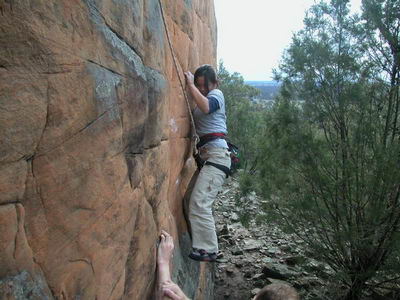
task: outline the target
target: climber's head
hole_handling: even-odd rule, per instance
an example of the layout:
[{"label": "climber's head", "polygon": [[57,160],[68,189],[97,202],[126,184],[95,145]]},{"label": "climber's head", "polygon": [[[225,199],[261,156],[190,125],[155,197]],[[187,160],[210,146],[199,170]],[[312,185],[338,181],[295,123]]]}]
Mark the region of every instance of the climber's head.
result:
[{"label": "climber's head", "polygon": [[261,290],[257,293],[257,295],[252,299],[257,300],[298,300],[300,299],[299,295],[295,289],[289,285],[285,284],[275,283],[277,284],[271,284],[266,286]]},{"label": "climber's head", "polygon": [[206,95],[212,90],[218,87],[218,82],[216,73],[212,66],[208,65],[201,65],[195,72],[194,77],[194,81],[195,85],[204,96],[208,96]]}]

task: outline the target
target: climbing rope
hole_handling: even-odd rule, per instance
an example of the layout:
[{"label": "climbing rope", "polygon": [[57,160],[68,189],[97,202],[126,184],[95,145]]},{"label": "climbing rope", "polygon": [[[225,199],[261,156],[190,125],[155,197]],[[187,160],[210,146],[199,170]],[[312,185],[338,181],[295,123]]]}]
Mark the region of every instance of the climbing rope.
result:
[{"label": "climbing rope", "polygon": [[190,120],[192,128],[191,127],[192,133],[192,145],[194,154],[197,154],[197,150],[196,145],[199,141],[199,137],[197,134],[193,116],[190,106],[188,97],[181,78],[177,62],[172,43],[170,37],[169,32],[165,18],[164,13],[163,7],[161,1],[162,0],[159,0],[160,9],[163,22],[168,42],[171,53],[180,84],[186,102],[190,117]]}]

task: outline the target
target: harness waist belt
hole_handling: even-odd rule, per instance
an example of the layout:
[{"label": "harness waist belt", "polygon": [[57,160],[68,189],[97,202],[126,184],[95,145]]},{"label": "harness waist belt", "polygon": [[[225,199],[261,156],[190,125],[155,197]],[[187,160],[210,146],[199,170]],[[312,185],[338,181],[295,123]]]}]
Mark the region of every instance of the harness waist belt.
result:
[{"label": "harness waist belt", "polygon": [[200,137],[200,141],[197,143],[196,147],[199,148],[203,146],[207,143],[213,140],[218,139],[226,139],[226,134],[224,133],[211,133],[204,135]]},{"label": "harness waist belt", "polygon": [[228,178],[231,174],[231,170],[227,167],[223,165],[215,163],[208,161],[207,161],[203,164],[206,165],[210,165],[222,171],[226,174],[226,178]]}]

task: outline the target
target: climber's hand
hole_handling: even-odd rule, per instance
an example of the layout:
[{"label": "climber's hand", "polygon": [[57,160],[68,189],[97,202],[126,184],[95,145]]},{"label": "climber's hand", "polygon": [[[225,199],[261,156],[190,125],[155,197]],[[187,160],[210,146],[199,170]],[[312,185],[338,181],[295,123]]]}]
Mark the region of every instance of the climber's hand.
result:
[{"label": "climber's hand", "polygon": [[189,84],[187,85],[194,84],[194,75],[189,71],[185,72],[184,73],[186,79],[186,83]]},{"label": "climber's hand", "polygon": [[173,240],[172,236],[168,233],[166,231],[162,230],[160,237],[160,243],[158,248],[157,259],[157,260],[159,264],[163,264],[164,263],[169,264],[170,259],[171,259],[174,247]]},{"label": "climber's hand", "polygon": [[178,285],[172,282],[167,282],[162,285],[162,291],[163,295],[168,297],[174,300],[189,300],[183,292]]}]

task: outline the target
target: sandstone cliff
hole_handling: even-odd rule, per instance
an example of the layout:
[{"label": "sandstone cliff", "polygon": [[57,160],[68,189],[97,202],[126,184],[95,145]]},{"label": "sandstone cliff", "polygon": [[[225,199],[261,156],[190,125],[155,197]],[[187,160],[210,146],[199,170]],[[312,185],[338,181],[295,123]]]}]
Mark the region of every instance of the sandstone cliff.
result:
[{"label": "sandstone cliff", "polygon": [[[0,0],[0,280],[0,299],[153,299],[156,243],[160,229],[167,229],[175,236],[174,277],[194,299],[212,299],[212,273],[208,266],[190,261],[186,258],[190,242],[181,203],[196,165],[190,157],[190,126],[187,110],[169,49],[157,0]],[[212,0],[162,0],[166,19],[180,67],[191,70],[203,63],[216,64],[216,24]]]}]

